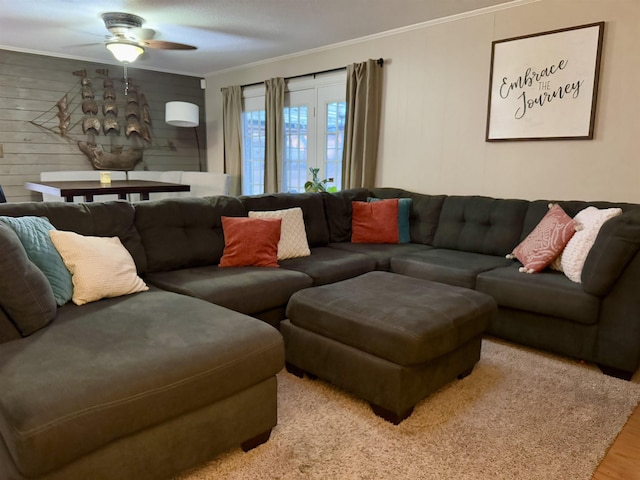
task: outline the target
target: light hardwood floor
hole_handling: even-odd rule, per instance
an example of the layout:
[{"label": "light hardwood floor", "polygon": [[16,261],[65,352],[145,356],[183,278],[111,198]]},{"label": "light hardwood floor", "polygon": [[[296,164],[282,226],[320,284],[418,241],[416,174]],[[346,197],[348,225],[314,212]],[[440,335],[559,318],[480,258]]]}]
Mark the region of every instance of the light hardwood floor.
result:
[{"label": "light hardwood floor", "polygon": [[596,471],[591,480],[640,480],[640,406],[638,406],[620,433]]}]

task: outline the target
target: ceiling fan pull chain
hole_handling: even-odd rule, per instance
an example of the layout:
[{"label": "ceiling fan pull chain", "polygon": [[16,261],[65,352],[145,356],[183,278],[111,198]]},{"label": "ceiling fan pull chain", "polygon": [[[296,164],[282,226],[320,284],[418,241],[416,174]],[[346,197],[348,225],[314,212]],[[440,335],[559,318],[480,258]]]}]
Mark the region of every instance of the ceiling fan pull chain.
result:
[{"label": "ceiling fan pull chain", "polygon": [[128,95],[129,85],[127,71],[127,62],[123,62],[124,70],[124,95],[126,96]]}]

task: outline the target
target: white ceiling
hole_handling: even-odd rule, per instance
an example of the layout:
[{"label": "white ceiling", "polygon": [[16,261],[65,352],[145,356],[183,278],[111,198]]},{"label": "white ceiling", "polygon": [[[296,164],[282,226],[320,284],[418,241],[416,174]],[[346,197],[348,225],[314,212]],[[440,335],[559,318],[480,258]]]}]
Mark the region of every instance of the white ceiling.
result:
[{"label": "white ceiling", "polygon": [[348,41],[404,27],[510,2],[510,0],[18,0],[0,0],[0,49],[23,51],[104,63],[116,63],[103,44],[107,31],[101,18],[102,13],[112,11],[133,13],[145,19],[144,27],[156,30],[156,39],[195,45],[196,51],[167,51],[148,49],[136,62],[135,67],[198,76],[272,58]]}]

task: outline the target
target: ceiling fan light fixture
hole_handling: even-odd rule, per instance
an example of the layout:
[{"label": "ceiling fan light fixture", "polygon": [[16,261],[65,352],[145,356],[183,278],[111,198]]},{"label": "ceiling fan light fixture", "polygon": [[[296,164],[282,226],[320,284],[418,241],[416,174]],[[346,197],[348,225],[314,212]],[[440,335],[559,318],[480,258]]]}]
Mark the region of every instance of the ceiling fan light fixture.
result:
[{"label": "ceiling fan light fixture", "polygon": [[107,49],[111,51],[111,52],[118,61],[122,62],[131,63],[135,61],[145,50],[140,46],[132,43],[126,42],[117,42],[110,42],[106,44]]}]

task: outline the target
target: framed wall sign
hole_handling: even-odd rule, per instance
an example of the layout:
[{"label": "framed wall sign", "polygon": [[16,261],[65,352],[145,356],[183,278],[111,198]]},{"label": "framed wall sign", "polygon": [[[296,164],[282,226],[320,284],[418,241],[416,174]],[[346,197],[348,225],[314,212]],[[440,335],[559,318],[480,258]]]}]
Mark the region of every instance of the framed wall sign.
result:
[{"label": "framed wall sign", "polygon": [[486,135],[486,141],[593,139],[593,135],[604,24],[600,22],[591,24],[496,41],[492,42],[492,48]]}]

